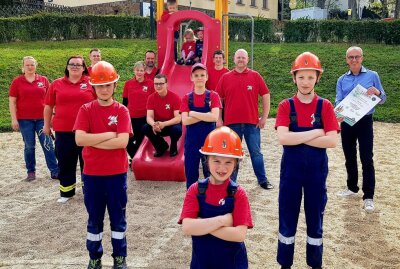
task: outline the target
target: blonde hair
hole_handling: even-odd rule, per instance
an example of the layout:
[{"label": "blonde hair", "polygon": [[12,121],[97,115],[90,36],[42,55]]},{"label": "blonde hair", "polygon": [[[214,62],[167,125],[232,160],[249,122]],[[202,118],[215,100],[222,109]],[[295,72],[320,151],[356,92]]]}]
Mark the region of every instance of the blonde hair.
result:
[{"label": "blonde hair", "polygon": [[186,39],[186,35],[189,34],[190,34],[191,38],[191,39],[195,41],[195,37],[194,32],[191,28],[187,28],[189,29],[186,29],[184,33],[184,37],[185,41],[187,41]]},{"label": "blonde hair", "polygon": [[25,73],[24,70],[24,64],[26,60],[30,60],[33,61],[33,62],[36,68],[38,64],[35,58],[31,56],[24,56],[22,60],[22,65],[21,69],[23,74]]},{"label": "blonde hair", "polygon": [[141,67],[145,69],[146,67],[146,65],[144,61],[139,61],[135,63],[133,67],[133,69],[140,68],[141,68]]}]

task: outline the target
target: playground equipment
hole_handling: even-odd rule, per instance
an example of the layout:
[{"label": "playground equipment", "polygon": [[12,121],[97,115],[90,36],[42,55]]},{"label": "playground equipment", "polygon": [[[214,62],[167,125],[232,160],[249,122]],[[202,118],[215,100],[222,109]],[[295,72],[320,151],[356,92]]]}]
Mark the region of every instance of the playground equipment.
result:
[{"label": "playground equipment", "polygon": [[[160,67],[160,73],[165,74],[168,79],[168,90],[175,92],[181,97],[193,89],[193,85],[190,80],[191,66],[177,65],[174,60],[174,31],[181,22],[185,20],[195,20],[200,22],[204,28],[204,39],[202,59],[202,63],[209,68],[213,67],[212,56],[214,51],[221,48],[221,33],[223,14],[227,14],[228,0],[215,0],[215,19],[202,12],[191,10],[184,10],[172,14],[165,23],[160,20],[164,7],[164,0],[157,0],[157,35],[158,57],[158,64]],[[182,136],[178,143],[178,155],[170,158],[168,154],[158,158],[152,157],[155,151],[150,141],[145,138],[132,161],[132,167],[136,180],[180,181],[186,181],[184,170],[184,150],[185,128],[184,128]],[[227,32],[226,30],[225,44],[228,44]],[[170,142],[167,137],[167,142]]]}]

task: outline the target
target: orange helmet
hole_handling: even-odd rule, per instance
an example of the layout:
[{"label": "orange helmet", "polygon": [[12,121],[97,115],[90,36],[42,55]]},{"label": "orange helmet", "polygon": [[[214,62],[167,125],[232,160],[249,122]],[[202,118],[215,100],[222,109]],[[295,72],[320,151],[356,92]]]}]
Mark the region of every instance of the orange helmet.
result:
[{"label": "orange helmet", "polygon": [[233,158],[242,159],[244,155],[240,138],[233,130],[226,126],[222,126],[214,130],[208,134],[205,141],[203,146],[200,150],[201,153],[205,155],[211,155],[225,157],[229,157]]},{"label": "orange helmet", "polygon": [[96,86],[109,84],[117,82],[119,80],[119,76],[116,71],[112,64],[109,63],[105,61],[99,61],[99,62],[95,64],[92,68],[91,74],[89,82],[92,86]]},{"label": "orange helmet", "polygon": [[291,74],[295,74],[293,73],[300,70],[315,70],[321,72],[319,73],[323,73],[323,69],[320,61],[318,57],[312,53],[308,52],[304,52],[297,57],[293,63],[291,70]]}]

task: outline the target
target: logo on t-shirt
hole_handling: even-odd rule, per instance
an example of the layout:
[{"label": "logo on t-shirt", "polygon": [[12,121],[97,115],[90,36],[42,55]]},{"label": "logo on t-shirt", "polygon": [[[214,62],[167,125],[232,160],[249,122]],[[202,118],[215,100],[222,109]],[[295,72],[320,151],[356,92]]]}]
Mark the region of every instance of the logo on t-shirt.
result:
[{"label": "logo on t-shirt", "polygon": [[147,86],[143,86],[142,90],[144,91],[142,92],[147,92],[148,91],[148,87]]},{"label": "logo on t-shirt", "polygon": [[166,104],[165,107],[166,110],[170,110],[171,108],[170,109],[170,104]]},{"label": "logo on t-shirt", "polygon": [[222,206],[223,205],[225,204],[225,199],[223,198],[219,200],[218,204]]},{"label": "logo on t-shirt", "polygon": [[37,85],[39,88],[43,88],[44,87],[44,83],[42,82],[38,82]]},{"label": "logo on t-shirt", "polygon": [[313,125],[315,121],[315,117],[314,112],[311,116],[312,120],[311,121],[311,125]]},{"label": "logo on t-shirt", "polygon": [[109,126],[113,125],[117,125],[118,121],[118,116],[109,116],[108,119],[110,120],[108,124]]},{"label": "logo on t-shirt", "polygon": [[250,84],[249,86],[248,84],[247,89],[249,91],[253,90],[253,88]]},{"label": "logo on t-shirt", "polygon": [[81,83],[80,86],[81,91],[82,90],[86,90],[88,86],[87,83]]}]

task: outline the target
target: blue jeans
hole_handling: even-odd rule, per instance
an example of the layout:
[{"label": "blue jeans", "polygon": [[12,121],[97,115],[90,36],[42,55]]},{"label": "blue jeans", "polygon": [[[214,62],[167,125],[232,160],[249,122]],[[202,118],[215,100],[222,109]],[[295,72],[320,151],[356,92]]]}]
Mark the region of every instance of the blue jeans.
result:
[{"label": "blue jeans", "polygon": [[23,120],[18,120],[20,131],[22,135],[24,143],[24,157],[26,165],[27,172],[35,172],[36,168],[35,149],[35,142],[36,144],[35,136],[35,132],[37,135],[43,150],[47,166],[49,170],[52,175],[58,174],[59,170],[56,159],[55,155],[53,142],[51,138],[42,133],[44,123],[44,119],[34,120]]},{"label": "blue jeans", "polygon": [[[264,166],[263,154],[261,153],[260,140],[260,129],[255,126],[257,125],[251,124],[232,124],[228,126],[238,134],[241,140],[242,140],[244,136],[251,159],[252,164],[254,172],[257,178],[258,184],[262,184],[267,182],[266,172]],[[236,181],[238,169],[232,174],[231,179],[234,181]]]}]

